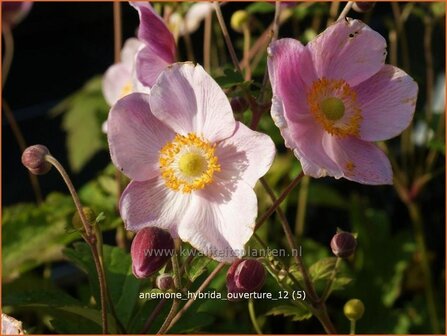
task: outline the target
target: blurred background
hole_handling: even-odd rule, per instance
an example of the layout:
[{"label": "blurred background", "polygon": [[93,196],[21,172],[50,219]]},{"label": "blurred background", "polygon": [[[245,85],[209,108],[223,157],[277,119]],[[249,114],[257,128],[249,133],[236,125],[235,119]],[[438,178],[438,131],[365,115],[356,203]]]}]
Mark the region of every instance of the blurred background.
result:
[{"label": "blurred background", "polygon": [[[368,13],[350,12],[348,16],[362,19],[388,40],[388,61],[408,72],[419,83],[419,96],[413,125],[402,136],[387,142],[387,148],[398,170],[399,186],[368,187],[343,180],[327,178],[316,180],[305,179],[284,204],[284,209],[303,248],[303,256],[308,266],[330,256],[329,243],[337,228],[358,233],[359,248],[356,256],[344,265],[345,282],[328,301],[329,311],[340,331],[347,332],[349,323],[342,314],[343,302],[354,297],[361,298],[366,306],[365,316],[358,324],[358,333],[421,333],[444,332],[445,324],[445,43],[445,3],[379,3]],[[45,144],[67,169],[85,204],[106,215],[105,242],[113,247],[119,245],[123,235],[120,220],[115,208],[117,194],[105,135],[100,129],[109,109],[101,94],[101,76],[114,61],[113,7],[111,3],[59,3],[40,2],[34,4],[27,17],[12,29],[14,40],[14,59],[1,97],[10,108],[27,144]],[[54,171],[38,178],[45,203],[37,208],[27,171],[21,164],[21,152],[9,122],[2,112],[2,204],[3,212],[2,235],[3,259],[2,290],[4,311],[23,321],[26,328],[38,333],[75,332],[69,324],[53,323],[67,318],[66,311],[55,316],[51,309],[36,310],[35,306],[25,306],[23,293],[60,289],[92,308],[87,276],[68,262],[63,250],[80,236],[68,229],[74,209],[60,176]],[[193,326],[179,327],[179,332],[217,332],[254,333],[245,303],[210,302],[195,305],[195,310],[213,316],[208,324],[201,322]],[[287,5],[290,16],[282,25],[279,36],[299,38],[304,44],[324,29],[334,10],[333,2]],[[298,161],[284,148],[283,141],[269,116],[265,114],[259,128],[274,138],[279,154],[267,178],[278,194],[300,170]],[[316,319],[297,322],[282,314],[268,314],[272,303],[262,302],[255,305],[264,333],[323,333]],[[273,19],[274,6],[270,4],[228,3],[221,8],[229,26],[233,11],[248,9],[252,24],[252,44],[262,34]],[[213,44],[212,75],[220,78],[231,64],[220,34],[217,20],[213,17]],[[258,234],[272,247],[286,246],[281,227],[273,216]],[[138,14],[126,3],[122,3],[123,40],[134,35],[138,26]],[[203,23],[190,35],[195,62],[203,63]],[[265,68],[265,47],[252,71],[255,83],[261,83]],[[178,60],[188,60],[191,54],[184,38],[179,38]],[[242,33],[229,31],[241,60],[243,45]],[[270,205],[268,197],[258,188],[260,215]],[[192,4],[163,4],[184,15]],[[139,302],[131,312],[135,316],[151,309]],[[138,332],[142,317],[137,317],[129,331]],[[90,321],[82,331],[99,332]],[[213,283],[217,288],[224,284],[223,275]],[[249,121],[249,112],[245,112],[237,117]],[[265,290],[275,290],[275,284],[269,281]],[[237,90],[228,89],[228,95],[237,95]],[[128,241],[121,246],[126,254]],[[142,288],[152,287],[148,281]]]}]

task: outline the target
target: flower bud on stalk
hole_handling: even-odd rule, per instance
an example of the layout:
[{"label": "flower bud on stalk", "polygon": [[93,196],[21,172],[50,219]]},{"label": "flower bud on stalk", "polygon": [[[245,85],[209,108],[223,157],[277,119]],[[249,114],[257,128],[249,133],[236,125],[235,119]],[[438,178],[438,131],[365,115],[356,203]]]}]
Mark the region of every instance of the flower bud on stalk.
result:
[{"label": "flower bud on stalk", "polygon": [[363,316],[365,309],[364,305],[362,301],[358,299],[350,299],[344,306],[344,315],[351,321],[356,321],[360,319]]},{"label": "flower bud on stalk", "polygon": [[243,31],[243,27],[247,24],[249,19],[249,15],[247,11],[243,10],[239,10],[235,12],[234,12],[231,18],[230,24],[233,30],[237,32],[241,32]]},{"label": "flower bud on stalk", "polygon": [[50,154],[48,148],[42,145],[34,145],[25,149],[22,155],[22,163],[32,174],[39,175],[43,175],[47,173],[51,168],[51,164],[45,160],[45,156]]},{"label": "flower bud on stalk", "polygon": [[240,114],[246,111],[249,106],[249,105],[246,99],[240,96],[235,96],[234,98],[233,96],[230,102],[234,114]]},{"label": "flower bud on stalk", "polygon": [[353,5],[353,10],[360,13],[364,13],[370,11],[375,6],[375,2],[364,2],[360,1],[362,2],[355,2]]},{"label": "flower bud on stalk", "polygon": [[343,258],[347,258],[351,256],[355,251],[357,244],[356,238],[352,234],[348,232],[340,232],[335,234],[332,239],[330,245],[333,253],[338,257]]},{"label": "flower bud on stalk", "polygon": [[172,236],[166,231],[156,227],[148,227],[138,231],[132,242],[131,248],[132,266],[133,274],[138,278],[147,278],[163,267],[173,254],[175,249],[174,242]]},{"label": "flower bud on stalk", "polygon": [[171,274],[169,274],[165,273],[158,276],[157,275],[156,282],[156,286],[161,290],[167,290],[172,289],[175,287],[174,284],[174,280]]},{"label": "flower bud on stalk", "polygon": [[263,265],[259,261],[255,259],[239,259],[232,264],[227,273],[227,289],[229,293],[250,293],[258,291],[263,285],[265,281],[266,276],[266,272]]}]

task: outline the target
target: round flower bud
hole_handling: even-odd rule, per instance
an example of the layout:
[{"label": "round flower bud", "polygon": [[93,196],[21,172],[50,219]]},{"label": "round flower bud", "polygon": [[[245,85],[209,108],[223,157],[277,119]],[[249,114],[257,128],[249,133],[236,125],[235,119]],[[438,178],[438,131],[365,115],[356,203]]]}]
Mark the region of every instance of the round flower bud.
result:
[{"label": "round flower bud", "polygon": [[227,273],[226,283],[227,285],[227,289],[229,293],[250,293],[258,291],[263,285],[265,281],[266,276],[266,272],[264,267],[258,260],[254,259],[239,259],[232,264]]},{"label": "round flower bud", "polygon": [[335,256],[342,258],[346,258],[351,256],[355,251],[357,244],[356,238],[352,234],[348,232],[340,232],[335,234],[332,239],[330,245],[333,252]]},{"label": "round flower bud", "polygon": [[34,145],[25,149],[22,155],[22,163],[32,174],[39,175],[43,175],[47,173],[51,168],[51,164],[45,160],[45,156],[50,154],[48,148],[42,145]]},{"label": "round flower bud", "polygon": [[[89,225],[91,226],[95,223],[96,219],[96,215],[94,211],[91,208],[87,207],[83,207],[82,209],[83,213]],[[81,218],[78,212],[76,211],[72,218],[72,224],[75,229],[83,231],[84,230],[84,226],[82,222]]]},{"label": "round flower bud", "polygon": [[344,314],[348,319],[352,321],[356,321],[360,319],[363,316],[365,309],[364,305],[362,301],[358,299],[350,299],[344,306]]},{"label": "round flower bud", "polygon": [[173,238],[167,231],[156,227],[147,227],[137,232],[137,233],[132,242],[131,248],[132,266],[133,274],[138,278],[145,278],[150,276],[163,267],[173,254],[175,249]]},{"label": "round flower bud", "polygon": [[356,12],[363,13],[370,11],[375,5],[375,2],[355,2],[352,7]]},{"label": "round flower bud", "polygon": [[246,111],[249,105],[248,104],[247,100],[245,98],[238,96],[234,96],[236,97],[232,97],[230,102],[232,109],[235,114],[240,114]]},{"label": "round flower bud", "polygon": [[174,280],[172,276],[172,275],[166,273],[158,276],[157,275],[156,282],[156,286],[161,290],[166,290],[173,289],[174,287]]},{"label": "round flower bud", "polygon": [[230,24],[233,30],[234,30],[238,32],[242,32],[243,27],[248,23],[249,15],[247,11],[243,10],[239,10],[235,12],[234,12],[231,18]]}]

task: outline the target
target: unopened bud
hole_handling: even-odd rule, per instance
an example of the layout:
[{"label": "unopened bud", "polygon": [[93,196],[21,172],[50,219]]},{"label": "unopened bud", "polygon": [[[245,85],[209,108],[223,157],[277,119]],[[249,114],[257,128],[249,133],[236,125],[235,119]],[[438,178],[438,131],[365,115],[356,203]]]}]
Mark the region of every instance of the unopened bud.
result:
[{"label": "unopened bud", "polygon": [[361,2],[355,2],[352,7],[356,12],[363,13],[370,11],[375,6],[375,2],[365,2],[359,1]]},{"label": "unopened bud", "polygon": [[363,316],[365,309],[364,305],[362,301],[358,299],[350,299],[344,306],[344,314],[348,319],[352,321],[356,321],[360,319]]},{"label": "unopened bud", "polygon": [[174,242],[172,237],[169,232],[156,227],[147,227],[137,232],[137,233],[132,242],[131,248],[132,266],[133,274],[138,278],[145,278],[150,276],[163,267],[170,258],[174,252]]},{"label": "unopened bud", "polygon": [[156,285],[159,289],[164,291],[167,290],[172,289],[175,287],[174,284],[174,280],[172,276],[172,275],[166,273],[159,275],[156,279]]},{"label": "unopened bud", "polygon": [[356,238],[352,234],[348,232],[340,232],[335,234],[332,239],[330,245],[333,252],[335,256],[342,258],[346,258],[351,256],[355,251],[357,244]]},{"label": "unopened bud", "polygon": [[236,97],[232,97],[230,103],[234,114],[240,114],[246,111],[249,105],[246,99],[242,97],[238,96],[234,96]]},{"label": "unopened bud", "polygon": [[234,12],[231,18],[230,24],[233,30],[237,31],[238,32],[242,32],[244,25],[248,24],[249,15],[247,11],[243,10],[239,10],[235,12]]},{"label": "unopened bud", "polygon": [[239,259],[232,264],[227,273],[226,283],[227,285],[227,289],[229,293],[250,293],[258,291],[263,285],[265,281],[266,276],[266,272],[264,267],[258,260],[254,259],[244,259],[246,260]]},{"label": "unopened bud", "polygon": [[[96,215],[94,211],[90,208],[88,207],[84,207],[82,208],[83,214],[84,216],[90,226],[93,226],[96,220]],[[76,211],[74,215],[73,214],[72,223],[73,227],[77,229],[82,231],[84,230],[84,226],[82,222],[81,218],[78,212]]]},{"label": "unopened bud", "polygon": [[39,175],[43,175],[47,173],[51,168],[51,164],[45,160],[45,156],[50,154],[48,148],[42,145],[34,145],[25,149],[22,155],[22,163],[32,174]]}]

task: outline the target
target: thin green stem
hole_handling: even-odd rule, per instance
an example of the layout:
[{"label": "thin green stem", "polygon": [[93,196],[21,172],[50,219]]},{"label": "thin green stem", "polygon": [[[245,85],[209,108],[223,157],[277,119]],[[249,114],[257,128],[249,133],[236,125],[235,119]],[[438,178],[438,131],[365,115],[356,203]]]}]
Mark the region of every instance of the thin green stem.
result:
[{"label": "thin green stem", "polygon": [[262,330],[259,325],[257,321],[255,312],[254,307],[254,303],[252,299],[249,299],[248,302],[248,309],[250,318],[254,328],[257,334],[263,334]]},{"label": "thin green stem", "polygon": [[204,291],[215,277],[225,265],[225,263],[221,262],[223,263],[219,263],[216,267],[209,275],[200,286],[196,291],[194,296],[190,299],[187,302],[178,312],[175,317],[174,317],[170,323],[170,324],[166,330],[167,331],[173,327],[174,325],[191,306],[194,302],[194,297],[197,297],[200,293]]},{"label": "thin green stem", "polygon": [[46,155],[45,160],[54,166],[59,172],[68,188],[84,227],[85,232],[84,239],[90,248],[97,272],[100,290],[101,312],[103,333],[108,334],[108,322],[106,298],[107,297],[106,290],[107,288],[105,282],[104,270],[101,264],[96,244],[96,235],[92,231],[92,227],[86,218],[78,195],[67,173],[62,165],[51,155]]},{"label": "thin green stem", "polygon": [[321,296],[321,300],[324,301],[326,301],[331,293],[337,273],[338,269],[342,259],[338,257],[337,258],[334,267],[332,271],[329,279],[327,283],[326,287]]},{"label": "thin green stem", "polygon": [[356,324],[356,320],[351,319],[350,322],[350,335],[355,335]]},{"label": "thin green stem", "polygon": [[[159,334],[163,334],[167,331],[170,326],[170,325],[177,313],[178,309],[180,305],[180,300],[176,298],[174,298],[173,303],[169,312],[165,320],[157,333],[159,336]],[[180,270],[179,266],[177,253],[174,253],[174,254],[171,259],[172,265],[172,269],[174,277],[174,284],[176,291],[181,290],[181,285]]]},{"label": "thin green stem", "polygon": [[297,209],[295,228],[295,234],[299,242],[302,236],[304,231],[306,212],[309,187],[310,179],[308,176],[304,176],[300,185],[300,189],[299,189]]}]

